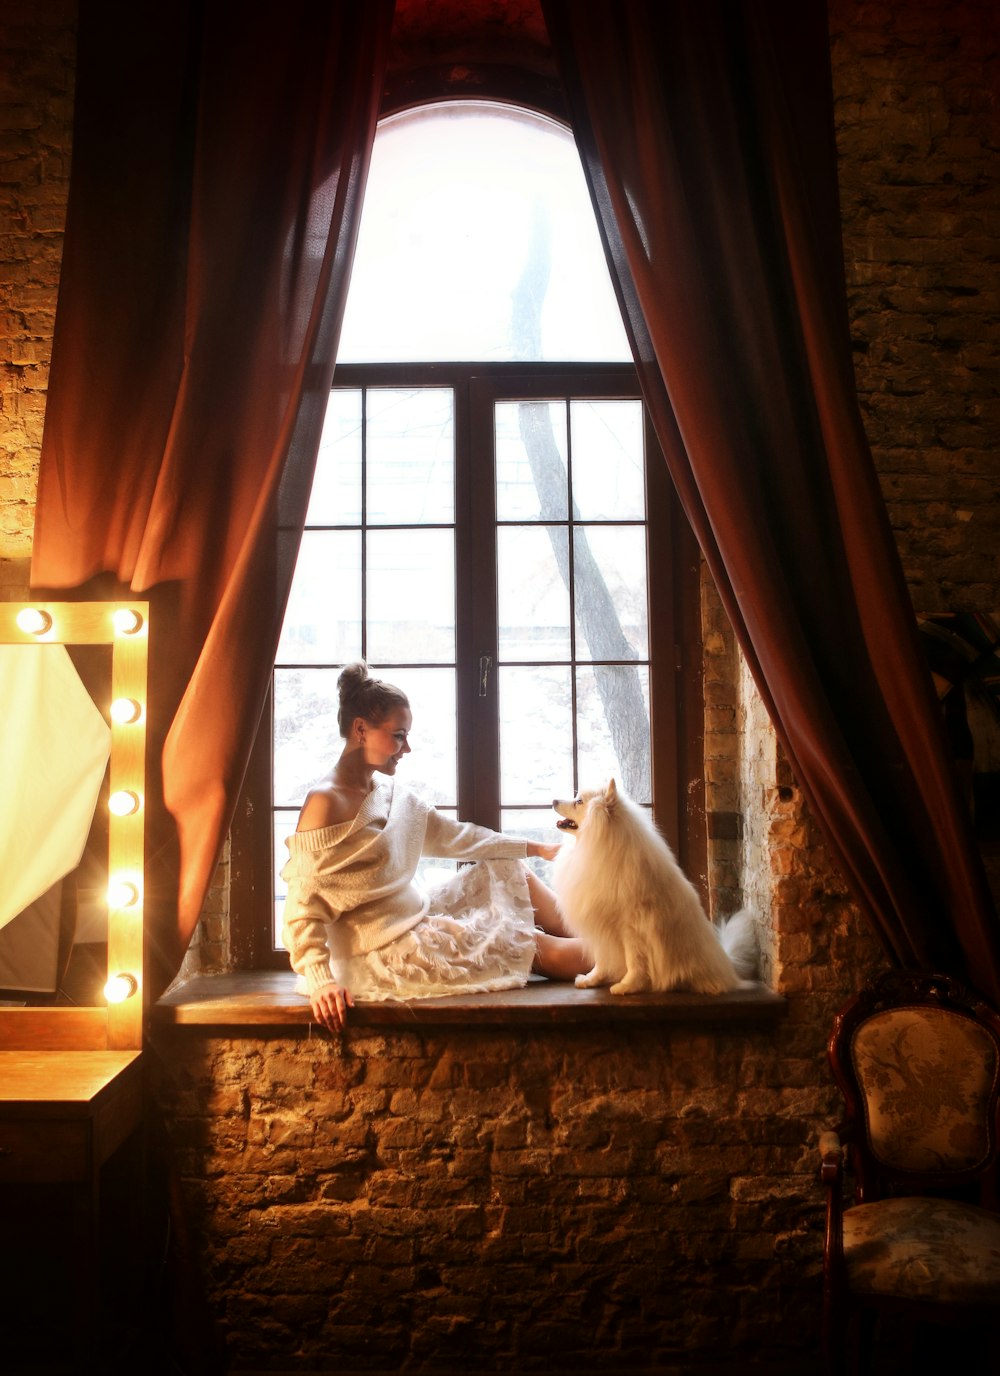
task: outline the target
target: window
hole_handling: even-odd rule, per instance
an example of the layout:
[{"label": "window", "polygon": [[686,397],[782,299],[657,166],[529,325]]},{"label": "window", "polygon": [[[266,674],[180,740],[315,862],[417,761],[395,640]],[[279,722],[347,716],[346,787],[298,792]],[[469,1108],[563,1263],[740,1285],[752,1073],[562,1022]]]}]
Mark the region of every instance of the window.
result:
[{"label": "window", "polygon": [[234,833],[234,952],[243,963],[284,965],[280,939],[284,845],[306,792],[339,755],[336,680],[343,663],[362,657],[408,692],[414,708],[413,748],[400,777],[446,811],[513,833],[554,839],[551,799],[613,775],[654,814],[690,867],[698,842],[680,822],[698,814],[686,802],[701,776],[698,654],[686,657],[692,674],[681,676],[681,648],[697,638],[697,563],[637,388],[574,145],[559,125],[521,110],[467,104],[426,109],[385,123],[377,138],[336,374],[268,706]]}]

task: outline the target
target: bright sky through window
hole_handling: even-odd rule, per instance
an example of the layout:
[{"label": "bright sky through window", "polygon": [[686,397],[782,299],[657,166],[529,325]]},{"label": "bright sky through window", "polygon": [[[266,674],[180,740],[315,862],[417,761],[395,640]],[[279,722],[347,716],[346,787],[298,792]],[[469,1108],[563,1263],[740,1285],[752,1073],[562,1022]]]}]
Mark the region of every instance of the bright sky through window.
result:
[{"label": "bright sky through window", "polygon": [[[628,361],[631,357],[611,285],[577,150],[570,132],[549,119],[510,107],[464,102],[405,113],[383,122],[376,139],[339,351],[338,362],[528,361]],[[535,306],[540,310],[540,329],[519,327]]]}]

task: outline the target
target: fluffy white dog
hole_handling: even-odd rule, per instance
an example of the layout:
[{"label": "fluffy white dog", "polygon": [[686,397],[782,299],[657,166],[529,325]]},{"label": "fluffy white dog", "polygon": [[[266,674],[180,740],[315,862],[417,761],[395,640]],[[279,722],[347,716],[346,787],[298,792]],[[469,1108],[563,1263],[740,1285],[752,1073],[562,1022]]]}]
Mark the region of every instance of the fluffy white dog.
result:
[{"label": "fluffy white dog", "polygon": [[646,811],[617,789],[613,779],[605,789],[583,793],[573,801],[553,800],[559,828],[575,839],[561,847],[554,864],[552,881],[563,920],[593,950],[594,968],[575,980],[581,989],[609,984],[613,995],[678,989],[715,994],[735,989],[741,980],[757,977],[758,960],[753,917],[744,910],[730,918],[720,931],[707,919],[696,890],[680,869],[671,850]]}]

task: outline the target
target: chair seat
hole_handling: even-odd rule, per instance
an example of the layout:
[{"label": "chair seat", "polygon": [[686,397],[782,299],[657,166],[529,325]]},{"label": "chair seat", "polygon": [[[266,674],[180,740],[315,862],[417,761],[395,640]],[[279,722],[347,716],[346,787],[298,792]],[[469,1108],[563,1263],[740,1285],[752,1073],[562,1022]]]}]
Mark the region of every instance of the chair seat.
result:
[{"label": "chair seat", "polygon": [[928,1303],[1000,1306],[1000,1215],[976,1207],[946,1199],[899,1197],[851,1207],[843,1215],[843,1242],[849,1289],[854,1293],[917,1299]]}]

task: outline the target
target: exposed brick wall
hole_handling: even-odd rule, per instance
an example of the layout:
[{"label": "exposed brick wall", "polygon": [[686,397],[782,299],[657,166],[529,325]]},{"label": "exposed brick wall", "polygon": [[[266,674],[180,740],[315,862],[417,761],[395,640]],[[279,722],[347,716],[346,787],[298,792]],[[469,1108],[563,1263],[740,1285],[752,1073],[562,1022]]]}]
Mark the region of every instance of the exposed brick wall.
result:
[{"label": "exposed brick wall", "polygon": [[[647,1367],[694,1350],[716,1362],[815,1351],[820,1233],[812,1148],[834,1105],[822,1053],[832,1011],[880,957],[832,873],[734,649],[712,589],[704,589],[710,807],[721,817],[712,845],[712,883],[720,913],[747,897],[767,922],[769,974],[791,998],[790,1020],[776,1034],[588,1033],[566,1029],[513,1038],[471,1029],[454,1035],[350,1035],[343,1041],[156,1035],[156,1089],[192,1252],[222,1336],[239,1366],[392,1368],[405,1353],[413,1370]],[[829,0],[849,299],[862,408],[916,606],[1000,608],[997,478],[997,39],[992,3],[907,0],[906,4]],[[33,501],[68,173],[74,5],[7,0],[0,21],[0,305],[0,597],[26,590]],[[225,862],[201,936],[209,959],[224,960]],[[532,64],[543,70],[533,4],[511,4],[531,30]]]},{"label": "exposed brick wall", "polygon": [[816,1122],[828,1120],[832,1096],[815,1085],[819,1046],[811,1030],[789,1025],[778,1038],[742,1032],[642,1031],[353,1035],[343,1040],[224,1041],[181,1033],[155,1041],[156,1096],[169,1124],[212,1312],[235,1369],[475,1371],[672,1370],[695,1350],[707,1361],[799,1357],[814,1331],[821,1225],[812,1175]]},{"label": "exposed brick wall", "polygon": [[30,557],[35,494],[62,248],[71,151],[75,4],[68,0],[50,0],[42,6],[29,0],[7,0],[0,12],[0,383],[0,564],[21,561],[0,578],[0,595],[21,596],[27,584],[26,561]]},{"label": "exposed brick wall", "polygon": [[831,0],[830,10],[844,237],[858,390],[907,578],[918,610],[938,610],[963,603],[988,612],[1000,609],[1000,364],[1000,14],[992,0],[908,0],[904,5]]}]

